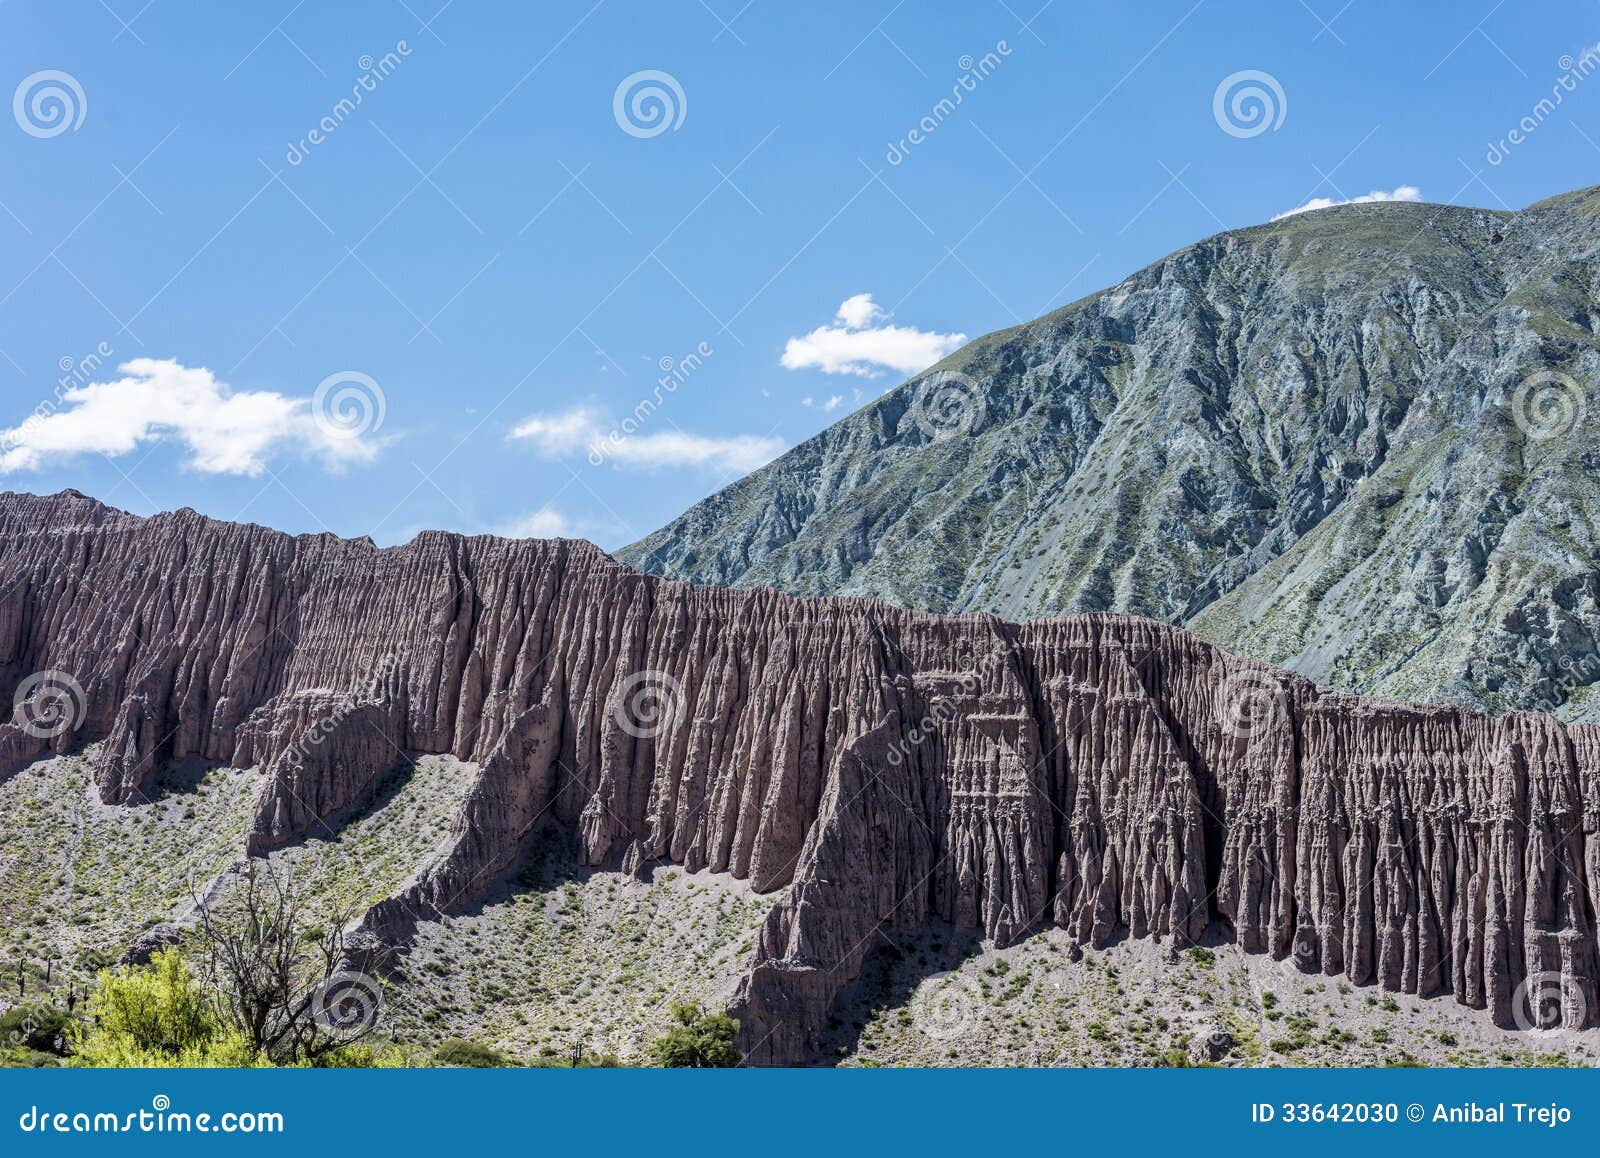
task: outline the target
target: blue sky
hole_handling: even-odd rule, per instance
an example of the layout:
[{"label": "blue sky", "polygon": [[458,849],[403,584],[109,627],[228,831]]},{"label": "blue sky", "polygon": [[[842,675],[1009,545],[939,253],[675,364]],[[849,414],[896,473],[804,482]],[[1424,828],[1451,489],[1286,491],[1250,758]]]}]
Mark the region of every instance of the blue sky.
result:
[{"label": "blue sky", "polygon": [[[1374,193],[1506,208],[1595,182],[1600,160],[1600,79],[1571,72],[1600,34],[1596,4],[1381,3],[1371,0],[1246,3],[779,3],[775,0],[521,5],[432,0],[224,5],[158,0],[0,0],[0,88],[15,95],[0,144],[0,487],[43,492],[72,486],[140,514],[187,505],[218,517],[401,543],[422,528],[583,535],[612,548],[644,535],[750,467],[865,403],[956,342],[1048,312],[1200,237],[1306,205]],[[661,404],[632,430],[621,425],[645,398]],[[1559,108],[1535,108],[1569,77]],[[1493,148],[1529,117],[1521,142]]]}]

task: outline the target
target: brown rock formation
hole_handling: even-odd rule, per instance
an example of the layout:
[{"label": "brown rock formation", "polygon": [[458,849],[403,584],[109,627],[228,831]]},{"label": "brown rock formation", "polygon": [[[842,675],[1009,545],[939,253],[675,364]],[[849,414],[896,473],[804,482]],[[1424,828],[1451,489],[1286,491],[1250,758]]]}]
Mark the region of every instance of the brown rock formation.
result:
[{"label": "brown rock formation", "polygon": [[635,870],[654,859],[746,877],[760,890],[792,886],[770,915],[733,1008],[753,1062],[794,1062],[810,1057],[832,1004],[883,929],[915,927],[933,915],[1006,944],[1050,920],[1095,945],[1125,934],[1191,940],[1220,918],[1245,949],[1293,957],[1301,968],[1487,1008],[1499,1023],[1591,1025],[1600,1017],[1594,901],[1600,886],[1600,731],[1526,713],[1502,718],[1335,694],[1150,621],[1105,615],[1014,625],[986,616],[935,617],[852,599],[799,600],[769,592],[692,587],[631,572],[586,543],[425,534],[400,549],[214,522],[187,510],[140,520],[69,492],[49,498],[0,495],[0,692],[45,669],[72,674],[84,690],[79,731],[40,738],[16,722],[0,727],[0,775],[76,741],[100,740],[94,780],[107,803],[138,801],[160,761],[195,756],[264,772],[251,852],[281,844],[368,802],[382,774],[408,753],[448,752],[478,767],[446,851],[414,881],[366,916],[366,933],[399,942],[415,922],[464,903],[517,860],[521,838],[545,821],[569,828],[585,861]]}]

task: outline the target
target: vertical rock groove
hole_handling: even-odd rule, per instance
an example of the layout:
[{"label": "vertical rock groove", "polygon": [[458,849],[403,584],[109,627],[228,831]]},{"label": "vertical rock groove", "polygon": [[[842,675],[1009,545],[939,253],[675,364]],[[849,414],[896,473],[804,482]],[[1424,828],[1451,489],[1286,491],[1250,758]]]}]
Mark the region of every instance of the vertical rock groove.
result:
[{"label": "vertical rock groove", "polygon": [[363,920],[377,940],[402,943],[416,923],[467,902],[517,861],[522,840],[541,823],[567,828],[585,862],[635,872],[656,861],[730,874],[765,892],[781,889],[732,1006],[752,1062],[810,1059],[833,1004],[882,932],[941,919],[1007,945],[1050,922],[1097,946],[1127,935],[1190,942],[1220,920],[1244,950],[1292,958],[1301,969],[1484,1008],[1498,1023],[1593,1023],[1598,1013],[1594,890],[1600,887],[1600,730],[1526,712],[1498,718],[1331,692],[1152,621],[1107,614],[1013,625],[985,615],[934,617],[855,599],[799,600],[770,591],[706,589],[637,574],[585,543],[424,534],[400,549],[214,522],[186,510],[140,520],[69,492],[48,498],[0,495],[0,690],[11,694],[32,672],[66,672],[83,688],[76,735],[39,736],[25,726],[32,701],[0,729],[0,776],[71,743],[96,742],[94,786],[108,804],[136,805],[154,790],[161,761],[192,757],[258,769],[262,785],[248,851],[257,855],[364,804],[386,772],[410,753],[453,753],[475,776],[442,853]]}]

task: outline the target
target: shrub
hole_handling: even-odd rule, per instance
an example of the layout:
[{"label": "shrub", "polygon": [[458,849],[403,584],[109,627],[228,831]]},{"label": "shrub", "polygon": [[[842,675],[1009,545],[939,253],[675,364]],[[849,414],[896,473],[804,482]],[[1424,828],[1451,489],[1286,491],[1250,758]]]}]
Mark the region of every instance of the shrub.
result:
[{"label": "shrub", "polygon": [[70,1019],[67,1011],[43,1001],[16,1006],[0,1016],[0,1046],[63,1056],[66,1051],[66,1030]]},{"label": "shrub", "polygon": [[673,1003],[672,1012],[676,1024],[668,1032],[651,1043],[650,1054],[659,1065],[670,1068],[731,1068],[739,1065],[743,1059],[735,1043],[739,1024],[724,1014],[706,1015],[697,1003]]},{"label": "shrub", "polygon": [[513,1060],[503,1053],[488,1046],[458,1038],[451,1038],[440,1044],[432,1054],[432,1063],[436,1066],[472,1068],[501,1068],[513,1065]]},{"label": "shrub", "polygon": [[257,1054],[242,1036],[224,1028],[212,998],[177,949],[165,949],[154,955],[150,967],[101,972],[87,1007],[92,1023],[74,1023],[67,1029],[76,1067],[247,1067],[259,1064]]}]

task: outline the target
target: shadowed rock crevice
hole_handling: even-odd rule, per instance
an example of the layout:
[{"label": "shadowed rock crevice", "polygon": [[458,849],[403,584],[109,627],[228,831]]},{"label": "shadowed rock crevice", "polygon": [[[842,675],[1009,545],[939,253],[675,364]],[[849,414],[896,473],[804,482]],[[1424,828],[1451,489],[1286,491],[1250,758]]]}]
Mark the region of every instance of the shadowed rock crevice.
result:
[{"label": "shadowed rock crevice", "polygon": [[787,890],[767,918],[733,1007],[753,1063],[814,1059],[836,1002],[877,940],[936,919],[1004,946],[1051,922],[1084,944],[1154,936],[1182,946],[1200,939],[1215,914],[1245,949],[1400,992],[1445,993],[1510,1025],[1528,1018],[1530,983],[1547,994],[1534,1023],[1592,1024],[1598,1016],[1594,890],[1600,886],[1600,730],[1527,713],[1497,718],[1331,692],[1147,619],[1094,615],[1014,625],[984,615],[928,616],[857,599],[798,600],[776,593],[695,587],[633,573],[585,543],[424,534],[400,549],[217,523],[186,511],[139,520],[72,494],[0,497],[0,591],[0,662],[13,672],[71,672],[83,685],[82,729],[41,744],[9,728],[0,749],[15,764],[56,745],[110,738],[95,780],[110,801],[138,798],[156,755],[262,769],[252,848],[293,841],[325,817],[365,805],[403,753],[448,753],[469,764],[474,780],[440,854],[363,920],[372,951],[404,942],[417,923],[471,904],[516,863],[531,833],[547,823],[571,834],[579,864],[629,869],[664,861]]}]

